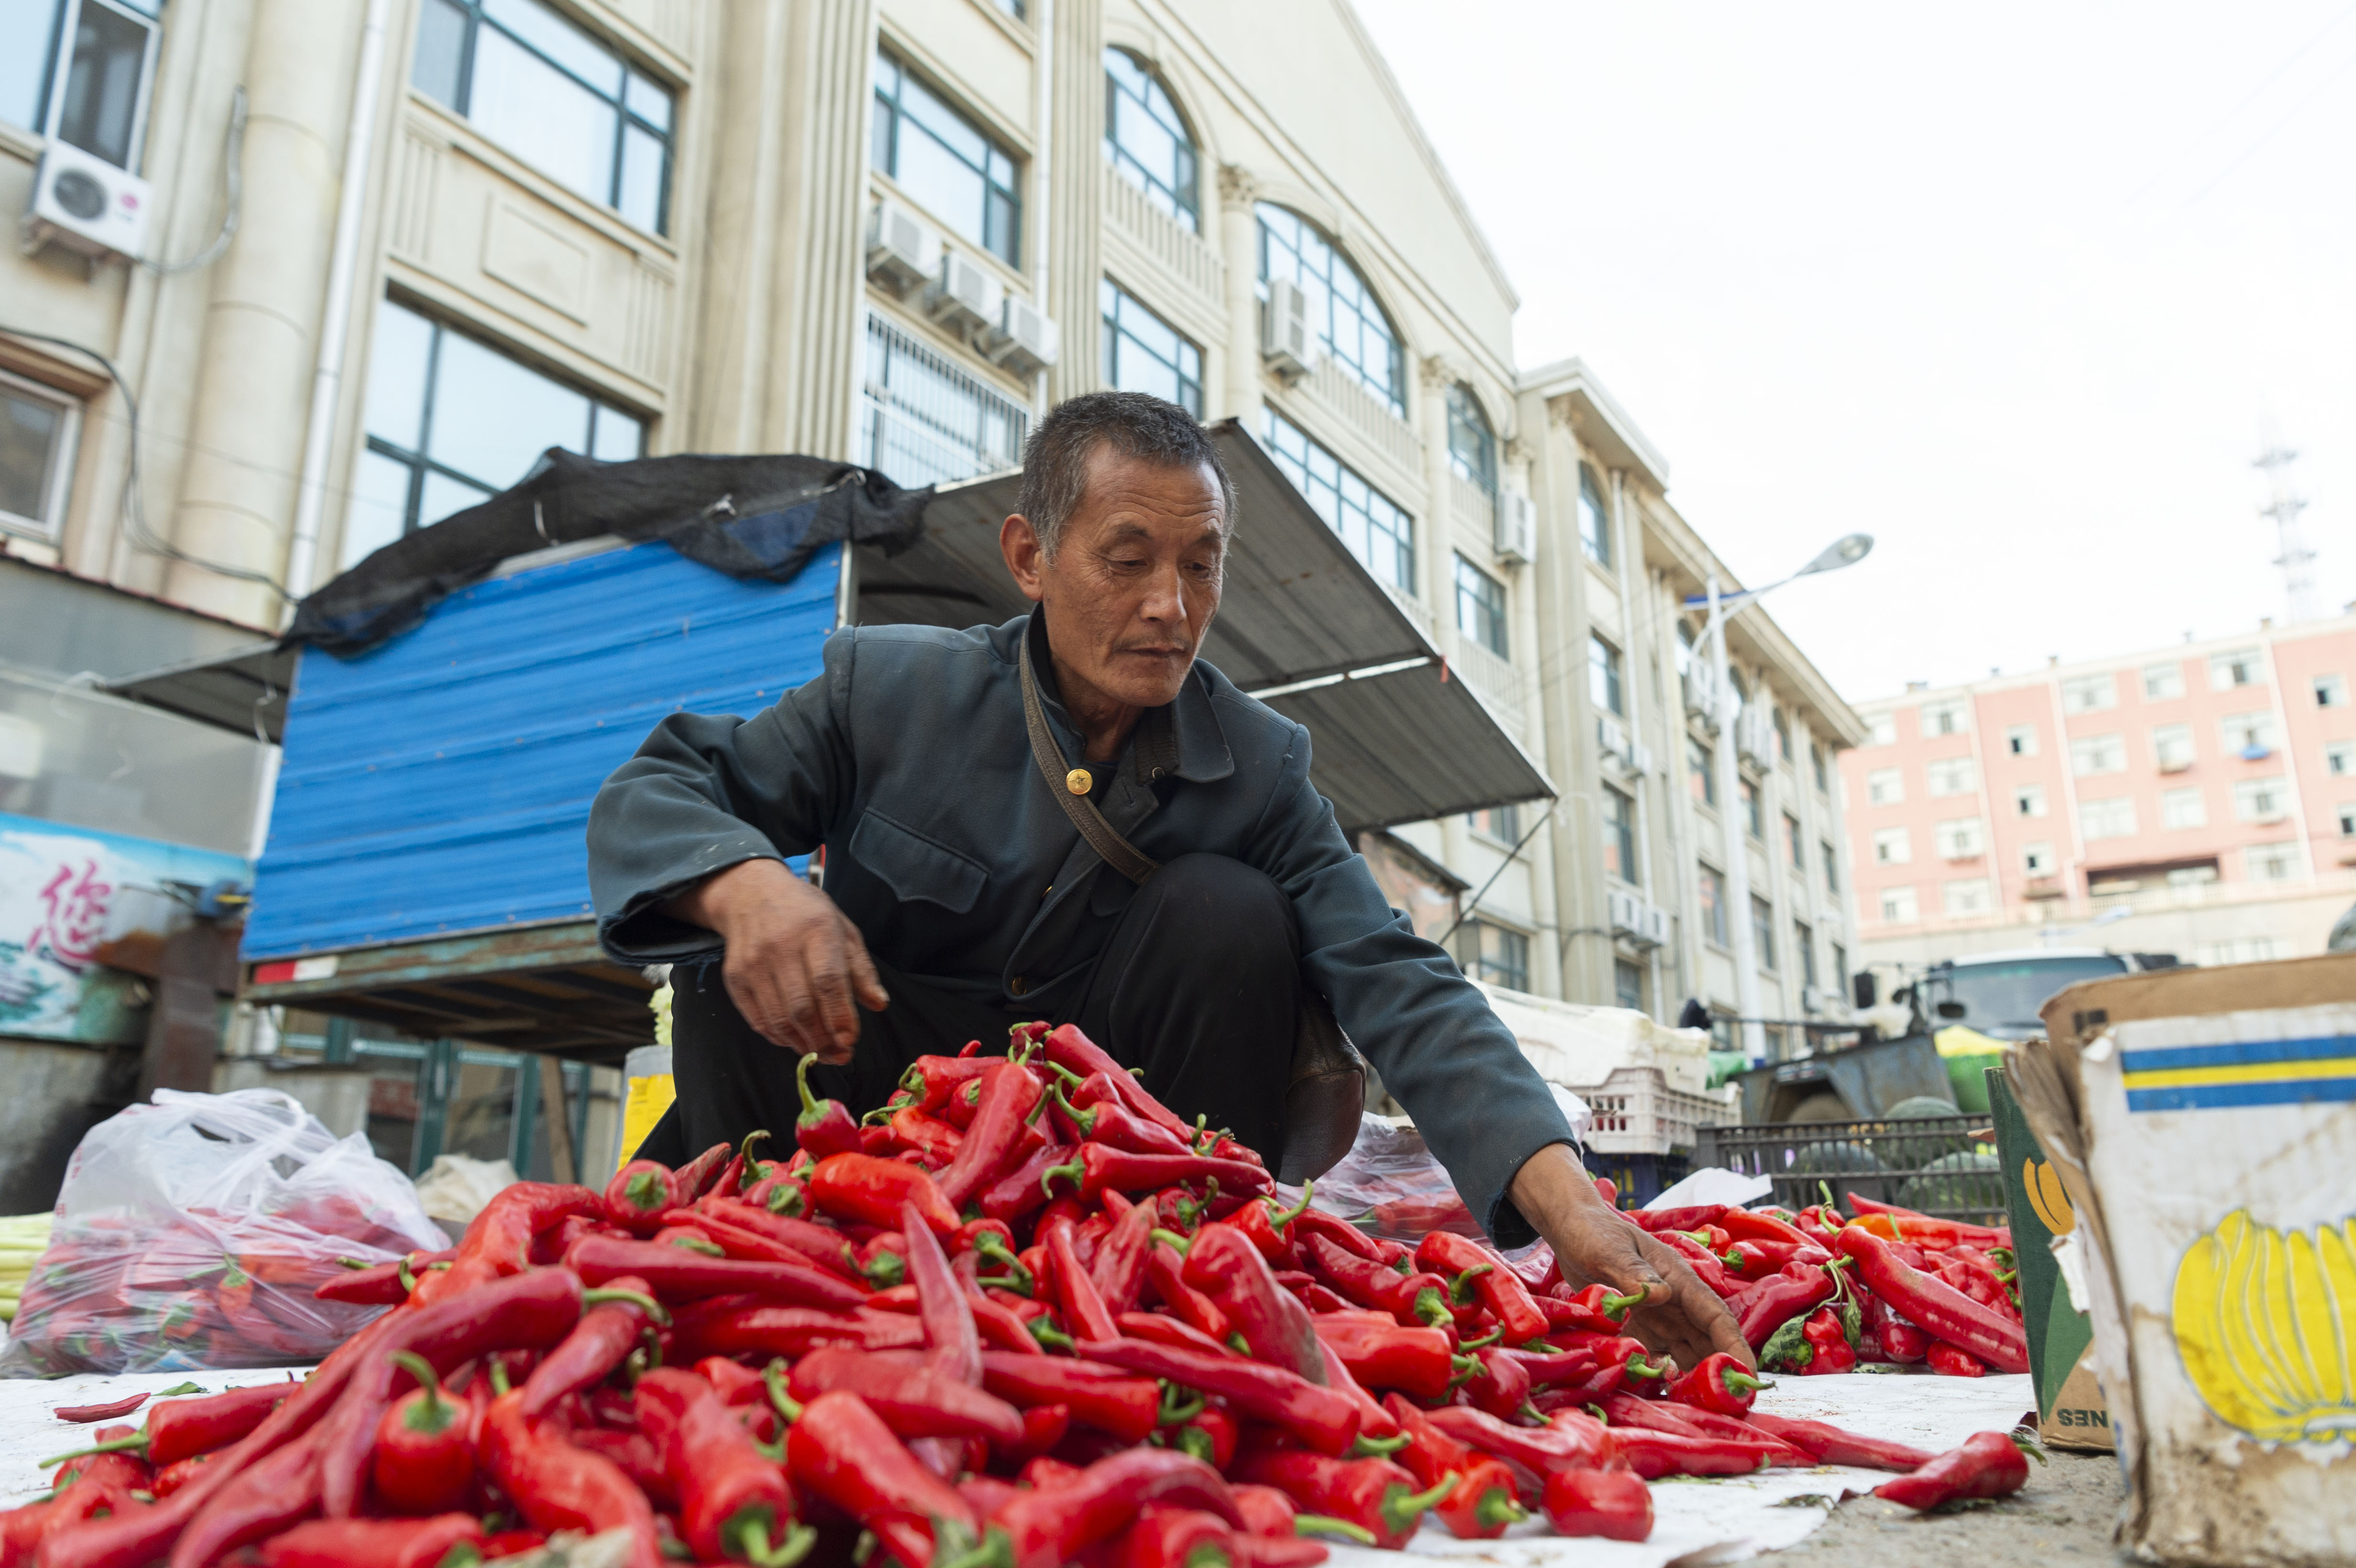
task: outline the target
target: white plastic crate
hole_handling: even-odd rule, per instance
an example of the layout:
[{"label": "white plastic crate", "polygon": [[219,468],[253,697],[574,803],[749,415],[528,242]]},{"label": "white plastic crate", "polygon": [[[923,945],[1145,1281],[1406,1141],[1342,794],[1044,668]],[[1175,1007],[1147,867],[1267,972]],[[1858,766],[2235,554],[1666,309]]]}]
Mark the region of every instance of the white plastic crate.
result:
[{"label": "white plastic crate", "polygon": [[1628,1066],[1613,1070],[1602,1084],[1569,1086],[1589,1104],[1593,1118],[1586,1145],[1598,1154],[1661,1154],[1695,1147],[1698,1126],[1730,1125],[1739,1119],[1738,1103],[1730,1093],[1695,1093],[1669,1087],[1659,1067]]}]

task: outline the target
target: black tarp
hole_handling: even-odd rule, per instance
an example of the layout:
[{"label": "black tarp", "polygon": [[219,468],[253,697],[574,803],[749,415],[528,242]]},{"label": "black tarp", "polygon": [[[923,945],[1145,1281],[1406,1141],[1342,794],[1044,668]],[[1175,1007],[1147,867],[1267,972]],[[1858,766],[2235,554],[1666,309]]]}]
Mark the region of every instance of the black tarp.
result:
[{"label": "black tarp", "polygon": [[803,455],[673,455],[606,464],[552,447],[518,485],[385,546],[303,600],[281,646],[305,643],[342,657],[356,655],[419,622],[436,602],[516,556],[602,536],[667,542],[688,558],[734,577],[783,582],[796,577],[819,546],[846,539],[895,555],[918,540],[932,489],[903,490],[880,475],[848,464]]}]

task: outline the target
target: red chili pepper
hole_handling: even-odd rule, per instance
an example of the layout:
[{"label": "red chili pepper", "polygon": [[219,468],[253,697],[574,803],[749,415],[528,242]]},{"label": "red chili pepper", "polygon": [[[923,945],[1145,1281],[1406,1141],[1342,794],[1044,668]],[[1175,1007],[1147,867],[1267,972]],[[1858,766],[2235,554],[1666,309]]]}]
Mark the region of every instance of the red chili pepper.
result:
[{"label": "red chili pepper", "polygon": [[1548,1474],[1539,1505],[1558,1536],[1592,1537],[1640,1542],[1649,1539],[1655,1517],[1649,1488],[1640,1476],[1630,1472],[1564,1467]]},{"label": "red chili pepper", "polygon": [[1259,1449],[1244,1453],[1235,1467],[1239,1479],[1272,1486],[1287,1493],[1303,1512],[1344,1520],[1371,1533],[1374,1546],[1393,1549],[1402,1547],[1428,1511],[1456,1488],[1460,1477],[1451,1475],[1419,1492],[1416,1477],[1398,1464],[1380,1458],[1347,1460],[1297,1449]]},{"label": "red chili pepper", "polygon": [[735,1155],[735,1147],[727,1142],[713,1146],[673,1172],[673,1185],[682,1205],[691,1204],[714,1187]]},{"label": "red chili pepper", "polygon": [[1997,1370],[2013,1373],[2028,1371],[2025,1328],[1932,1276],[1908,1266],[1893,1254],[1890,1243],[1862,1228],[1862,1222],[1843,1227],[1838,1243],[1844,1254],[1857,1259],[1859,1274],[1884,1303],[1936,1339],[1967,1350]]},{"label": "red chili pepper", "polygon": [[1129,1110],[1175,1133],[1192,1147],[1194,1130],[1143,1089],[1142,1085],[1118,1061],[1087,1038],[1076,1026],[1066,1025],[1051,1031],[1042,1042],[1045,1060],[1085,1079],[1100,1072],[1110,1076]]},{"label": "red chili pepper", "polygon": [[1083,1340],[1101,1340],[1118,1338],[1118,1329],[1091,1277],[1077,1257],[1072,1225],[1051,1223],[1042,1229],[1056,1301],[1071,1331]]},{"label": "red chili pepper", "polygon": [[261,1543],[258,1557],[262,1568],[438,1568],[462,1543],[478,1551],[484,1535],[479,1522],[468,1514],[453,1512],[427,1519],[316,1520],[301,1523]]},{"label": "red chili pepper", "polygon": [[318,1285],[312,1293],[316,1299],[359,1305],[397,1305],[406,1299],[418,1280],[435,1264],[452,1263],[457,1255],[455,1247],[434,1252],[412,1251],[398,1260],[343,1273]]},{"label": "red chili pepper", "polygon": [[1928,1509],[1956,1499],[2001,1497],[2019,1489],[2029,1477],[2028,1454],[2034,1454],[2041,1463],[2044,1456],[2017,1435],[1985,1432],[1972,1435],[1960,1447],[1937,1456],[1915,1471],[1876,1488],[1873,1495],[1914,1509]]},{"label": "red chili pepper", "polygon": [[1191,1137],[1130,1111],[1112,1076],[1099,1072],[1082,1081],[1074,1097],[1066,1099],[1060,1085],[1051,1087],[1050,1115],[1058,1129],[1071,1143],[1095,1142],[1118,1149],[1142,1154],[1193,1156],[1198,1153]]},{"label": "red chili pepper", "polygon": [[1821,1266],[1795,1264],[1753,1285],[1728,1302],[1746,1341],[1755,1352],[1762,1349],[1779,1328],[1795,1318],[1802,1318],[1836,1295],[1839,1287],[1834,1273]]},{"label": "red chili pepper", "polygon": [[1238,1529],[1243,1521],[1225,1480],[1212,1467],[1189,1455],[1161,1449],[1135,1448],[1107,1457],[1054,1484],[1018,1493],[992,1515],[983,1561],[999,1563],[1004,1568],[1056,1568],[1121,1532],[1148,1504],[1199,1509]]},{"label": "red chili pepper", "polygon": [[1655,1239],[1679,1253],[1707,1286],[1722,1298],[1734,1298],[1745,1289],[1745,1282],[1726,1269],[1721,1259],[1699,1243],[1681,1232],[1665,1230],[1652,1232]]},{"label": "red chili pepper", "polygon": [[1750,1407],[1762,1382],[1740,1361],[1725,1351],[1709,1355],[1669,1387],[1668,1399],[1729,1415],[1742,1415]]},{"label": "red chili pepper", "polygon": [[927,1227],[939,1236],[954,1235],[961,1223],[931,1176],[913,1166],[868,1155],[843,1153],[828,1157],[814,1167],[809,1183],[809,1200],[819,1210],[841,1218],[889,1229],[901,1223],[901,1205],[913,1200]]},{"label": "red chili pepper", "polygon": [[1533,1299],[1547,1317],[1549,1331],[1570,1328],[1614,1335],[1619,1334],[1627,1312],[1644,1298],[1641,1296],[1621,1296],[1598,1284],[1560,1296],[1539,1296]]},{"label": "red chili pepper", "polygon": [[634,1389],[643,1431],[660,1453],[678,1492],[680,1535],[699,1561],[737,1560],[769,1568],[798,1562],[815,1540],[815,1532],[794,1523],[793,1498],[781,1469],[763,1454],[750,1433],[703,1377],[672,1369],[658,1369],[642,1376]]},{"label": "red chili pepper", "polygon": [[1505,1421],[1518,1420],[1533,1392],[1529,1372],[1505,1349],[1492,1345],[1474,1352],[1473,1359],[1477,1370],[1463,1384],[1464,1394],[1473,1407]]},{"label": "red chili pepper", "polygon": [[893,1136],[896,1152],[914,1152],[933,1168],[946,1167],[954,1159],[966,1135],[948,1123],[924,1114],[908,1105],[894,1111],[885,1125]]},{"label": "red chili pepper", "polygon": [[1243,1229],[1221,1221],[1202,1226],[1187,1248],[1182,1276],[1184,1284],[1214,1299],[1257,1360],[1293,1371],[1312,1382],[1324,1381],[1324,1363],[1312,1316],[1304,1306],[1278,1285],[1266,1256]]},{"label": "red chili pepper", "polygon": [[32,1564],[48,1543],[75,1533],[93,1521],[145,1511],[126,1489],[108,1480],[92,1477],[72,1482],[53,1499],[0,1514],[0,1563],[13,1568]]},{"label": "red chili pepper", "polygon": [[1451,1334],[1437,1328],[1403,1328],[1385,1315],[1380,1324],[1361,1317],[1320,1314],[1311,1319],[1318,1339],[1338,1355],[1356,1381],[1368,1387],[1399,1391],[1419,1401],[1435,1402],[1445,1397],[1454,1373]]},{"label": "red chili pepper", "polygon": [[1289,1235],[1290,1226],[1306,1211],[1314,1194],[1314,1181],[1304,1182],[1301,1201],[1291,1209],[1279,1209],[1277,1200],[1269,1198],[1257,1199],[1246,1204],[1228,1219],[1248,1236],[1275,1268],[1299,1269],[1300,1253]]},{"label": "red chili pepper", "polygon": [[978,1520],[971,1507],[950,1485],[923,1467],[884,1423],[856,1393],[827,1392],[808,1403],[788,1429],[786,1439],[787,1470],[798,1491],[816,1495],[872,1530],[904,1564],[921,1565],[934,1563],[938,1531],[950,1526],[959,1549],[974,1541]]},{"label": "red chili pepper", "polygon": [[1044,1179],[1047,1171],[1067,1163],[1072,1157],[1072,1147],[1050,1142],[1032,1152],[983,1190],[977,1206],[984,1216],[1009,1221],[1018,1220],[1048,1202]]},{"label": "red chili pepper", "polygon": [[128,1424],[100,1427],[91,1435],[99,1440],[89,1448],[39,1461],[41,1467],[58,1466],[50,1482],[52,1493],[60,1493],[79,1480],[88,1479],[108,1483],[124,1491],[153,1490],[154,1471],[149,1464],[134,1451],[145,1436]]},{"label": "red chili pepper", "polygon": [[1825,1375],[1852,1371],[1858,1360],[1839,1312],[1829,1307],[1818,1309],[1804,1325],[1804,1337],[1815,1354],[1807,1365],[1801,1369],[1804,1375]]},{"label": "red chili pepper", "polygon": [[1655,1233],[1665,1232],[1690,1232],[1719,1221],[1730,1211],[1727,1205],[1710,1204],[1660,1210],[1639,1210],[1623,1211],[1622,1217],[1638,1227]]},{"label": "red chili pepper", "polygon": [[1981,1247],[2011,1245],[2009,1227],[1988,1227],[1933,1217],[1914,1210],[1873,1200],[1853,1191],[1847,1194],[1849,1203],[1861,1218],[1849,1222],[1861,1223],[1879,1216],[1894,1222],[1890,1227],[1873,1226],[1874,1232],[1889,1239],[1912,1241],[1921,1244],[1942,1247],[1958,1243]]},{"label": "red chili pepper", "polygon": [[1759,1211],[1730,1208],[1714,1221],[1733,1241],[1751,1241],[1797,1247],[1815,1244],[1809,1237],[1787,1221]]},{"label": "red chili pepper", "polygon": [[[607,1460],[640,1488],[659,1509],[676,1509],[678,1494],[662,1455],[648,1434],[635,1429],[618,1430],[597,1426],[584,1426],[573,1429],[566,1437],[573,1445]],[[637,1419],[635,1400],[631,1403],[631,1419]]]},{"label": "red chili pepper", "polygon": [[1217,1515],[1199,1509],[1149,1504],[1139,1511],[1135,1520],[1112,1543],[1108,1568],[1233,1568],[1238,1551],[1237,1531]]},{"label": "red chili pepper", "polygon": [[1146,1259],[1146,1277],[1155,1296],[1176,1319],[1217,1343],[1224,1343],[1235,1328],[1226,1313],[1212,1298],[1183,1282],[1182,1259],[1176,1249],[1163,1243],[1151,1245]]},{"label": "red chili pepper", "polygon": [[520,1390],[495,1398],[483,1417],[481,1443],[486,1471],[535,1529],[550,1534],[568,1529],[595,1534],[616,1528],[627,1531],[627,1568],[663,1568],[650,1506],[642,1489],[607,1459],[580,1448],[522,1416]]},{"label": "red chili pepper", "polygon": [[1020,1062],[1008,1060],[991,1062],[978,1082],[975,1113],[963,1142],[940,1179],[942,1194],[951,1209],[961,1211],[1023,1160],[1023,1136],[1041,1103],[1043,1086],[1037,1075]]},{"label": "red chili pepper", "polygon": [[467,1410],[444,1397],[431,1364],[411,1351],[395,1350],[389,1355],[417,1381],[418,1387],[388,1408],[376,1427],[369,1467],[377,1499],[392,1512],[414,1515],[444,1514],[461,1506],[474,1479],[475,1454]]},{"label": "red chili pepper", "polygon": [[1223,1398],[1235,1412],[1282,1427],[1320,1453],[1339,1454],[1348,1449],[1358,1433],[1359,1411],[1346,1394],[1312,1383],[1288,1371],[1236,1359],[1223,1360],[1207,1354],[1128,1339],[1108,1340],[1080,1340],[1076,1348],[1081,1356],[1156,1378],[1164,1378],[1209,1396]]},{"label": "red chili pepper", "polygon": [[1383,1251],[1366,1232],[1332,1214],[1312,1208],[1298,1214],[1288,1228],[1290,1238],[1297,1246],[1304,1246],[1308,1236],[1321,1236],[1353,1255],[1377,1263],[1386,1263]]},{"label": "red chili pepper", "polygon": [[1602,1363],[1593,1349],[1586,1346],[1549,1353],[1497,1347],[1499,1354],[1515,1361],[1527,1375],[1531,1388],[1538,1390],[1581,1381],[1590,1378]]},{"label": "red chili pepper", "polygon": [[811,1264],[800,1262],[753,1262],[705,1257],[653,1243],[593,1235],[574,1244],[565,1262],[588,1285],[604,1286],[628,1276],[650,1285],[653,1294],[666,1300],[690,1300],[740,1293],[797,1305],[851,1309],[865,1302],[867,1293]]},{"label": "red chili pepper", "polygon": [[575,1214],[605,1214],[601,1196],[579,1186],[518,1181],[497,1193],[468,1226],[449,1270],[430,1273],[420,1279],[411,1297],[412,1306],[423,1307],[496,1278],[516,1274],[528,1267],[534,1235]]},{"label": "red chili pepper", "polygon": [[1590,1417],[1573,1411],[1557,1412],[1542,1428],[1517,1427],[1471,1407],[1451,1405],[1428,1412],[1428,1419],[1445,1433],[1478,1452],[1503,1460],[1515,1470],[1526,1503],[1538,1500],[1546,1476],[1561,1467],[1606,1467],[1617,1463],[1617,1435]]},{"label": "red chili pepper", "polygon": [[1102,1241],[1089,1273],[1108,1310],[1116,1316],[1137,1307],[1144,1291],[1158,1211],[1152,1204],[1131,1205]]},{"label": "red chili pepper", "polygon": [[633,1160],[624,1165],[607,1184],[603,1200],[608,1222],[642,1233],[651,1233],[672,1211],[681,1207],[681,1198],[671,1171],[655,1160]]},{"label": "red chili pepper", "polygon": [[1481,1456],[1432,1424],[1425,1413],[1396,1392],[1387,1396],[1384,1404],[1408,1443],[1392,1456],[1424,1487],[1434,1487],[1448,1479],[1453,1484],[1434,1510],[1443,1525],[1461,1539],[1493,1539],[1528,1516],[1515,1500],[1515,1484],[1511,1469],[1499,1460]]},{"label": "red chili pepper", "polygon": [[157,1470],[147,1489],[160,1501],[173,1495],[192,1479],[199,1468],[214,1461],[218,1456],[211,1454],[201,1454],[177,1461]]},{"label": "red chili pepper", "polygon": [[1791,1444],[1822,1463],[1903,1471],[1912,1471],[1932,1461],[1932,1454],[1892,1441],[1863,1436],[1820,1422],[1790,1420],[1753,1409],[1746,1417],[1747,1423],[1771,1436]]},{"label": "red chili pepper", "polygon": [[1929,1344],[1924,1360],[1933,1371],[1941,1375],[1954,1377],[1976,1378],[1986,1376],[1987,1369],[1986,1363],[1969,1352],[1943,1341],[1933,1340]]},{"label": "red chili pepper", "polygon": [[1271,1181],[1264,1168],[1236,1160],[1188,1155],[1138,1154],[1091,1142],[1079,1145],[1069,1163],[1050,1168],[1042,1178],[1043,1185],[1065,1179],[1077,1182],[1080,1200],[1088,1202],[1108,1188],[1126,1193],[1156,1190],[1170,1185],[1215,1179],[1224,1191],[1248,1196],[1267,1190]]},{"label": "red chili pepper", "polygon": [[691,1360],[704,1355],[798,1356],[819,1345],[851,1344],[870,1349],[916,1349],[924,1344],[924,1328],[919,1318],[897,1314],[865,1311],[844,1313],[808,1307],[753,1306],[742,1298],[724,1297],[687,1305],[675,1313],[671,1340],[677,1356]]},{"label": "red chili pepper", "polygon": [[1446,1304],[1447,1284],[1437,1275],[1427,1274],[1399,1275],[1382,1264],[1351,1253],[1321,1233],[1309,1235],[1301,1244],[1305,1259],[1340,1295],[1362,1307],[1392,1314],[1397,1320],[1409,1327],[1419,1322],[1433,1326],[1452,1321]]},{"label": "red chili pepper", "polygon": [[288,1383],[262,1383],[205,1397],[165,1400],[151,1407],[144,1432],[103,1442],[59,1458],[111,1452],[138,1453],[151,1465],[162,1467],[225,1446],[252,1432],[294,1390]]},{"label": "red chili pepper", "polygon": [[[222,1478],[170,1547],[172,1568],[204,1568],[239,1547],[274,1535],[318,1509],[321,1496],[318,1462],[324,1448],[325,1427],[316,1427],[240,1471]],[[199,1492],[209,1477],[200,1477],[173,1499],[175,1504]],[[57,1562],[59,1541],[46,1555]],[[78,1545],[86,1531],[76,1531]],[[168,1504],[153,1510],[163,1514]]]},{"label": "red chili pepper", "polygon": [[1885,1359],[1893,1364],[1907,1365],[1923,1361],[1933,1340],[1921,1328],[1885,1309],[1876,1331],[1876,1338]]},{"label": "red chili pepper", "polygon": [[1012,1405],[980,1388],[925,1368],[905,1365],[851,1347],[829,1347],[812,1350],[793,1364],[789,1384],[793,1398],[807,1404],[826,1392],[855,1392],[894,1432],[903,1437],[981,1437],[1001,1445],[1019,1445],[1023,1430],[1021,1415]]},{"label": "red chili pepper", "polygon": [[982,1353],[983,1388],[994,1397],[1027,1410],[1052,1405],[1068,1406],[1071,1418],[1131,1445],[1142,1442],[1156,1429],[1160,1412],[1160,1389],[1153,1379],[1125,1375],[1117,1370],[1062,1358],[990,1351]]},{"label": "red chili pepper", "polygon": [[522,1407],[526,1418],[536,1419],[555,1401],[600,1382],[619,1367],[648,1329],[670,1323],[669,1315],[658,1307],[651,1314],[637,1296],[652,1298],[653,1289],[644,1278],[625,1275],[611,1278],[612,1296],[587,1309],[563,1340],[532,1370],[524,1387]]},{"label": "red chili pepper", "polygon": [[[745,1236],[755,1237],[792,1253],[842,1277],[854,1278],[857,1273],[847,1240],[841,1231],[800,1218],[774,1213],[747,1200],[708,1198],[697,1206],[697,1217],[724,1246],[734,1247]],[[760,1253],[762,1261],[785,1261],[774,1251]]]},{"label": "red chili pepper", "polygon": [[147,1392],[141,1392],[108,1403],[59,1408],[53,1413],[58,1420],[70,1423],[83,1424],[107,1421],[131,1413],[145,1403],[149,1396]]},{"label": "red chili pepper", "polygon": [[994,1057],[948,1057],[931,1055],[918,1058],[900,1079],[898,1088],[913,1095],[915,1104],[928,1114],[939,1115],[963,1090],[973,1084],[986,1071],[1004,1059]]},{"label": "red chili pepper", "polygon": [[1469,1239],[1446,1231],[1432,1231],[1425,1235],[1415,1250],[1416,1267],[1451,1279],[1451,1300],[1464,1300],[1462,1288],[1468,1282],[1472,1292],[1503,1326],[1506,1344],[1519,1345],[1545,1335],[1549,1320],[1505,1261]]}]

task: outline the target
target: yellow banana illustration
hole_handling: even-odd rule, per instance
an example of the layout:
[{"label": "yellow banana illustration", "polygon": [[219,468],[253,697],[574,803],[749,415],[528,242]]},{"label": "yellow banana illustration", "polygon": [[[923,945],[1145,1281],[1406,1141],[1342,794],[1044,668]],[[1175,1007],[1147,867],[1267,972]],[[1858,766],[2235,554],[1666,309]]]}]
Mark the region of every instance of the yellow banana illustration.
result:
[{"label": "yellow banana illustration", "polygon": [[2325,1441],[2356,1433],[2356,1219],[2286,1235],[2235,1210],[2188,1249],[2176,1274],[2172,1310],[2175,1338],[2188,1376],[2211,1411],[2224,1423],[2263,1441]]},{"label": "yellow banana illustration", "polygon": [[2024,1185],[2032,1211],[2051,1234],[2057,1236],[2067,1234],[2076,1227],[2074,1209],[2058,1177],[2050,1164],[2030,1158],[2024,1161]]}]

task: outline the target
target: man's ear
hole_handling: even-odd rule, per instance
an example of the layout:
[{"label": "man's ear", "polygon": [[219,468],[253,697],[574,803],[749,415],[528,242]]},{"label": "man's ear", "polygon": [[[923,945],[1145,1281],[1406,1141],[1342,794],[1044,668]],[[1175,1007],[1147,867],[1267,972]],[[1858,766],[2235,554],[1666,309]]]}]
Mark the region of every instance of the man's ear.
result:
[{"label": "man's ear", "polygon": [[1000,540],[1002,556],[1018,588],[1028,599],[1035,603],[1042,600],[1044,592],[1042,578],[1044,562],[1037,536],[1029,519],[1019,514],[1008,516],[1001,526]]}]

